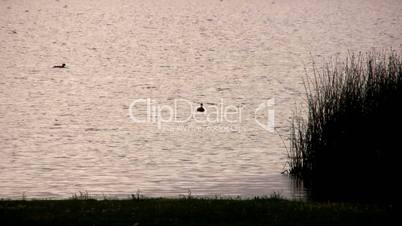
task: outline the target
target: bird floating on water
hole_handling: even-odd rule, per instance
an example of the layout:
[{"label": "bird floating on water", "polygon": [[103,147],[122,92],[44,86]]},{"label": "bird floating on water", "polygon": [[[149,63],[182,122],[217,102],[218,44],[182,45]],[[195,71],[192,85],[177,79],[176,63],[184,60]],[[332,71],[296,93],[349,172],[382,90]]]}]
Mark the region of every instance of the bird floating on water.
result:
[{"label": "bird floating on water", "polygon": [[205,110],[203,106],[203,103],[200,103],[200,107],[197,108],[197,112],[204,112]]},{"label": "bird floating on water", "polygon": [[52,67],[54,68],[65,68],[66,64],[64,63],[62,65],[58,65]]}]

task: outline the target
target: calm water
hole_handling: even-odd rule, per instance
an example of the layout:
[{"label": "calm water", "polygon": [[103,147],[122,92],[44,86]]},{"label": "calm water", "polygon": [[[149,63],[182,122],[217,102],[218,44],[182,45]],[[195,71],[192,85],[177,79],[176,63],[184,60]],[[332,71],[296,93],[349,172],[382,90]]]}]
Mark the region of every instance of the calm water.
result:
[{"label": "calm water", "polygon": [[[312,59],[318,61],[330,56],[343,56],[349,51],[365,51],[375,48],[402,48],[402,1],[398,0],[249,0],[138,0],[134,1],[124,0],[70,0],[46,1],[0,0],[0,198],[37,197],[66,198],[80,191],[87,191],[91,194],[126,196],[139,191],[146,196],[175,196],[188,193],[189,188],[193,195],[268,195],[276,191],[287,197],[302,196],[303,191],[295,191],[292,181],[280,174],[286,164],[286,149],[279,135],[266,130],[257,124],[255,118],[262,122],[271,116],[268,110],[274,110],[276,131],[284,136],[288,134],[289,116],[303,93],[302,79]],[[129,116],[130,103],[139,98],[151,98],[154,102],[153,106],[173,106],[175,99],[187,100],[195,106],[204,101],[208,113],[216,107],[232,105],[241,110],[241,119],[234,122],[199,123],[192,119],[184,122],[148,123],[133,122]],[[143,103],[134,107],[136,116],[144,118],[147,112]],[[255,112],[257,108],[273,97],[276,104]],[[179,118],[184,119],[189,110],[183,105],[178,107]],[[67,63],[66,69],[53,69],[52,65]]]}]

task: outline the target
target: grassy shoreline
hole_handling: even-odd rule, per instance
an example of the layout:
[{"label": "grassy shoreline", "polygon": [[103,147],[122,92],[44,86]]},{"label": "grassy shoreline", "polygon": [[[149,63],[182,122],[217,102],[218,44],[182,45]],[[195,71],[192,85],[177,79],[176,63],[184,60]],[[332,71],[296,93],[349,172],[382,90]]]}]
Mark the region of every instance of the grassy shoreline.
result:
[{"label": "grassy shoreline", "polygon": [[0,225],[126,225],[256,225],[390,225],[393,212],[391,207],[371,205],[340,203],[322,203],[295,201],[273,198],[234,199],[180,198],[176,199],[160,198],[142,198],[138,199],[116,200],[71,199],[67,200],[0,200]]}]

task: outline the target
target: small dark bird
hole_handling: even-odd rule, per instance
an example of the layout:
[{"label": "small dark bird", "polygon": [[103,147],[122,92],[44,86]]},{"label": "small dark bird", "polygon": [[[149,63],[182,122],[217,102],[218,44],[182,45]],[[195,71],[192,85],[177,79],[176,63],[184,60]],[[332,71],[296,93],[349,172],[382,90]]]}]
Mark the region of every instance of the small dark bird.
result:
[{"label": "small dark bird", "polygon": [[66,64],[64,63],[62,65],[58,65],[52,67],[54,68],[65,68]]},{"label": "small dark bird", "polygon": [[197,108],[197,112],[204,112],[205,110],[203,106],[203,103],[200,103],[200,107]]}]

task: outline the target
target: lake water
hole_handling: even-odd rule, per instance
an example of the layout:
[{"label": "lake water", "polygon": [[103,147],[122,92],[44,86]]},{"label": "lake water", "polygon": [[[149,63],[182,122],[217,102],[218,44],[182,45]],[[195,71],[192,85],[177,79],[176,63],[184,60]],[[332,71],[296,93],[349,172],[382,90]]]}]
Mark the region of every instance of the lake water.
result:
[{"label": "lake water", "polygon": [[[245,197],[267,195],[277,192],[287,197],[303,197],[303,191],[296,189],[294,184],[287,176],[279,174],[286,168],[287,154],[285,146],[291,112],[302,101],[304,69],[310,67],[312,60],[319,62],[328,57],[343,57],[349,51],[365,51],[373,49],[402,49],[402,1],[398,0],[190,0],[38,0],[34,1],[12,0],[0,0],[0,198],[67,198],[80,191],[95,195],[109,195],[123,197],[139,192],[147,196],[161,196],[196,195],[239,195]],[[178,121],[168,121],[175,100],[182,100],[175,110]],[[194,115],[194,108],[204,102],[206,113]],[[217,120],[199,122],[195,116],[213,118]],[[51,66],[66,63],[68,68],[55,69]],[[145,107],[147,98],[151,101],[150,111]],[[151,119],[146,122],[135,122],[133,119]]]}]

